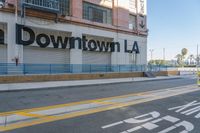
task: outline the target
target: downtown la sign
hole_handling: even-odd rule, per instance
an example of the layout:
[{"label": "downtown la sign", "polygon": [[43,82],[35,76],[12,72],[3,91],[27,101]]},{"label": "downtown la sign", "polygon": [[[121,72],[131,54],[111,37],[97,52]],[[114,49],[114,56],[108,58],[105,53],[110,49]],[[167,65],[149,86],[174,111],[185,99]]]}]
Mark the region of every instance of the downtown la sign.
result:
[{"label": "downtown la sign", "polygon": [[[46,48],[52,43],[54,48],[59,48],[61,47],[63,49],[69,48],[70,49],[75,49],[76,45],[74,44],[78,43],[78,49],[81,49],[85,51],[90,51],[109,52],[120,52],[120,46],[123,46],[118,42],[108,42],[96,40],[90,39],[92,40],[88,40],[84,35],[82,38],[78,37],[65,37],[52,35],[48,35],[44,33],[36,34],[32,28],[22,25],[16,24],[16,44],[26,46],[28,46],[36,42],[37,45],[42,48]],[[128,49],[128,45],[127,40],[124,40],[124,52],[127,53],[134,53],[139,54],[140,52],[137,41],[134,41],[131,49]],[[23,38],[23,32],[25,32],[28,34],[29,38],[25,40]]]}]

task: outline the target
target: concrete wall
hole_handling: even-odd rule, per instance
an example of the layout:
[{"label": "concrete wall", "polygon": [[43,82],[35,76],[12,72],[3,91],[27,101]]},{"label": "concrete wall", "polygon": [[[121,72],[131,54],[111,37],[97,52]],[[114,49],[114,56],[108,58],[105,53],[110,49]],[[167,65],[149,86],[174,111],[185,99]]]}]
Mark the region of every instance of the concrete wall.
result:
[{"label": "concrete wall", "polygon": [[[79,80],[96,79],[101,79],[118,78],[123,78],[140,77],[144,77],[144,73],[142,72],[134,72],[130,73],[111,73],[99,74],[101,73],[95,74],[72,74],[54,75],[32,75],[26,76],[28,75],[22,76],[0,76],[0,83],[14,83],[31,82],[35,82],[52,81],[60,81],[75,80]],[[154,73],[158,76],[178,75],[179,75],[179,72],[177,71],[162,71],[160,72],[159,72]]]},{"label": "concrete wall", "polygon": [[178,71],[180,71],[180,74],[183,75],[189,75],[190,73],[190,75],[198,73],[196,72],[200,70],[198,67],[198,69],[195,67],[184,67],[182,68],[178,68]]},{"label": "concrete wall", "polygon": [[101,79],[118,78],[136,77],[143,77],[143,72],[137,72],[133,73],[118,73],[100,74],[72,74],[54,75],[40,75],[22,76],[0,76],[0,83],[14,83],[31,82],[35,82],[52,81],[60,81],[75,80],[79,80],[96,79]]},{"label": "concrete wall", "polygon": [[[138,43],[140,50],[140,54],[138,54],[137,59],[137,64],[147,64],[147,39],[148,38],[139,36],[120,33],[98,29],[78,25],[74,25],[69,23],[56,23],[52,21],[43,19],[38,19],[30,17],[27,17],[24,22],[23,24],[27,26],[33,27],[37,27],[37,29],[41,29],[42,31],[46,31],[52,34],[56,34],[55,30],[56,31],[60,31],[68,33],[71,33],[72,36],[78,37],[82,37],[83,34],[85,34],[103,37],[108,38],[110,38],[121,43],[121,52],[116,52],[112,53],[111,61],[113,65],[118,64],[129,64],[129,54],[124,52],[124,40],[127,39],[128,41],[128,45],[132,46],[134,41],[138,41]],[[7,62],[10,63],[14,63],[13,59],[17,57],[19,57],[20,63],[23,63],[23,46],[16,45],[15,39],[15,28],[16,22],[21,23],[21,19],[20,18],[16,19],[19,21],[16,21],[14,14],[0,12],[0,23],[4,23],[7,24],[7,33],[6,38],[7,36],[8,50],[7,48],[8,57]],[[81,50],[77,49],[70,49],[71,55],[77,55],[75,56],[70,56],[73,57],[70,62],[73,64],[82,64],[82,57]],[[58,33],[61,34],[61,32]]]},{"label": "concrete wall", "polygon": [[157,76],[163,76],[176,75],[180,75],[180,71],[179,71],[173,70],[175,71],[165,71],[155,72],[154,74]]}]

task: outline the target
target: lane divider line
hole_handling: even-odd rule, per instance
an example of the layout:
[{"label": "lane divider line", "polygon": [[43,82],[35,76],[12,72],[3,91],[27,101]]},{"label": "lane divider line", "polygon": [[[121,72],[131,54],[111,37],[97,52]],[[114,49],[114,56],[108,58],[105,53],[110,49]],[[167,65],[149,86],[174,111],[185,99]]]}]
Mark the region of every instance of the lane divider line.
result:
[{"label": "lane divider line", "polygon": [[17,129],[40,124],[50,122],[66,119],[72,118],[80,116],[92,114],[100,112],[107,111],[115,109],[129,106],[134,105],[141,103],[149,102],[155,100],[163,99],[169,97],[175,96],[178,95],[192,92],[199,91],[199,89],[191,89],[186,91],[170,94],[172,95],[168,95],[156,97],[149,97],[145,99],[141,99],[129,102],[123,103],[116,103],[112,105],[104,107],[100,107],[93,109],[89,109],[81,111],[75,112],[70,113],[54,117],[49,117],[49,116],[42,118],[38,120],[36,120],[14,124],[10,124],[9,126],[4,127],[0,127],[0,131],[5,131]]},{"label": "lane divider line", "polygon": [[[11,115],[11,114],[15,114],[19,112],[32,112],[45,110],[57,108],[64,107],[73,106],[82,104],[86,104],[91,103],[97,101],[102,101],[115,99],[128,97],[131,96],[140,96],[153,93],[159,90],[151,90],[153,91],[141,92],[137,93],[133,93],[125,95],[117,96],[110,97],[97,99],[90,100],[86,100],[82,101],[69,103],[63,104],[54,105],[50,106],[42,107],[27,109],[13,111],[5,112],[0,113],[0,116]],[[182,86],[183,88],[192,87],[196,87],[196,85],[190,85],[186,86]],[[178,87],[176,87],[170,88],[171,90],[174,89],[182,87],[180,86]],[[169,90],[169,88],[165,89],[163,89],[163,91],[168,90]]]},{"label": "lane divider line", "polygon": [[38,118],[47,117],[45,115],[35,114],[24,112],[19,112],[15,114],[17,115],[29,117]]}]

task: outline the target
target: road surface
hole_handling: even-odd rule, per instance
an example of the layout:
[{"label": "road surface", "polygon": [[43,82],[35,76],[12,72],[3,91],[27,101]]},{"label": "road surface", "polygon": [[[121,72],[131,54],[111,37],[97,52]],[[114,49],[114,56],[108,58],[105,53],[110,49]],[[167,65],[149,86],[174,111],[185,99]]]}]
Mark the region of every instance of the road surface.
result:
[{"label": "road surface", "polygon": [[200,121],[200,90],[197,86],[195,77],[190,76],[180,79],[166,80],[138,82],[116,84],[92,86],[65,88],[57,88],[42,90],[11,92],[6,92],[0,93],[0,132],[5,133],[87,133],[191,133],[199,133],[200,129],[199,125]]}]

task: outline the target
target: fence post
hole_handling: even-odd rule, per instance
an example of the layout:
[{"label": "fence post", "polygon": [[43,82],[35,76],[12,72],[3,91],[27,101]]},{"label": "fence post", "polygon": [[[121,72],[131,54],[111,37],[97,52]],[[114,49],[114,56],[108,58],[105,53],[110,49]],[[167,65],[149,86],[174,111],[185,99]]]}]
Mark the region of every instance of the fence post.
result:
[{"label": "fence post", "polygon": [[131,65],[131,72],[133,72],[133,65]]},{"label": "fence post", "polygon": [[90,69],[90,74],[92,72],[91,68],[92,70],[92,64],[89,65]]},{"label": "fence post", "polygon": [[106,74],[108,71],[108,65],[106,65]]},{"label": "fence post", "polygon": [[23,72],[25,76],[26,73],[25,64],[23,64]]},{"label": "fence post", "polygon": [[49,66],[49,73],[51,74],[52,73],[51,70],[51,63]]},{"label": "fence post", "polygon": [[141,67],[142,72],[144,72],[144,66],[142,64]]}]

